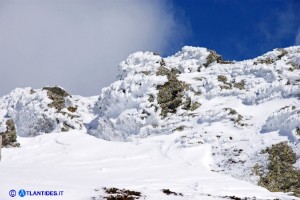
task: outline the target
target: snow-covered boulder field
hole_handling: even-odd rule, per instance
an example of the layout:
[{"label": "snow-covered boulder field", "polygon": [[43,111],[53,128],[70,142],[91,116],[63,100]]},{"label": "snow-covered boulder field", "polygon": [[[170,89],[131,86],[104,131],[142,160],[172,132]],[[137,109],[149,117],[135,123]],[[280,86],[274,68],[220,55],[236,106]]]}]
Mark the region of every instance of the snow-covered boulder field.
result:
[{"label": "snow-covered boulder field", "polygon": [[[99,96],[89,97],[73,96],[60,87],[45,87],[41,89],[19,88],[0,98],[0,133],[5,136],[8,131],[7,122],[14,123],[16,136],[20,144],[20,148],[5,149],[2,162],[5,162],[5,153],[12,153],[28,147],[30,137],[50,137],[46,133],[68,132],[78,138],[74,132],[87,133],[95,140],[107,140],[102,150],[109,150],[109,144],[116,148],[125,144],[134,145],[136,157],[139,151],[137,146],[141,146],[140,156],[150,155],[144,152],[155,140],[153,148],[162,154],[158,157],[154,156],[158,165],[164,158],[176,165],[177,159],[180,166],[188,163],[192,166],[202,166],[198,169],[206,170],[213,174],[229,175],[237,180],[246,181],[251,184],[262,186],[273,192],[291,192],[295,196],[300,197],[300,58],[300,46],[274,50],[251,60],[239,61],[225,61],[216,52],[203,48],[185,46],[177,54],[164,58],[152,52],[138,52],[131,55],[124,61],[120,63],[118,80],[102,90]],[[195,187],[202,199],[227,199],[239,193],[223,193],[219,191],[214,194],[209,193],[209,189]],[[261,194],[261,199],[290,199],[288,195],[273,193],[270,198]],[[260,197],[254,193],[241,193],[240,197],[252,199]],[[177,199],[198,199],[197,195],[187,197],[182,190],[182,195],[176,195]],[[122,148],[122,156],[131,154],[130,149]],[[130,180],[127,185],[111,185],[122,187],[136,187]],[[156,148],[157,140],[161,140],[161,147]],[[58,144],[66,145],[69,141],[59,142],[55,139]],[[95,154],[102,147],[95,147],[96,151],[89,149]],[[125,171],[133,166],[124,164]],[[183,181],[182,185],[187,186],[192,183]],[[146,186],[146,193],[153,189]],[[102,194],[94,199],[105,198]],[[124,191],[120,188],[113,191]],[[147,195],[139,197],[147,199]],[[176,178],[176,169],[173,174]]]}]

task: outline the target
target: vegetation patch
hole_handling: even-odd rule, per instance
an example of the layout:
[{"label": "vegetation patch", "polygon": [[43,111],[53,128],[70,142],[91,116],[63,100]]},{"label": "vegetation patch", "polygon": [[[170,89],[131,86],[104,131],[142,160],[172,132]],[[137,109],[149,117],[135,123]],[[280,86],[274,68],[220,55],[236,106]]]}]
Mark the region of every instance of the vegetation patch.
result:
[{"label": "vegetation patch", "polygon": [[1,133],[0,134],[1,136],[2,134],[2,146],[7,147],[19,147],[20,145],[17,141],[17,137],[15,125],[14,121],[11,119],[10,119],[6,121],[6,131]]},{"label": "vegetation patch", "polygon": [[47,90],[47,94],[48,98],[52,100],[53,102],[47,105],[51,108],[55,108],[59,111],[65,108],[65,97],[70,96],[66,91],[59,87],[55,86],[56,87],[44,87],[43,90]]},{"label": "vegetation patch", "polygon": [[[261,152],[264,153],[268,153],[269,157],[268,158],[268,164],[267,168],[268,172],[265,174],[261,173],[256,174],[260,176],[259,185],[268,189],[273,192],[293,192],[295,196],[300,197],[300,170],[298,170],[293,166],[297,159],[296,153],[292,149],[286,142],[282,142],[274,145]],[[258,172],[260,172],[259,167],[261,167],[257,165],[253,168]]]},{"label": "vegetation patch", "polygon": [[158,76],[167,76],[168,80],[164,85],[157,86],[158,93],[157,100],[160,105],[161,109],[162,109],[161,114],[164,117],[166,117],[168,113],[175,113],[177,108],[182,104],[183,91],[189,87],[185,83],[177,79],[177,74],[181,73],[180,72],[179,70],[173,69],[170,70],[166,68],[163,60],[162,59],[161,64],[161,65],[158,69],[157,73],[155,74]]}]

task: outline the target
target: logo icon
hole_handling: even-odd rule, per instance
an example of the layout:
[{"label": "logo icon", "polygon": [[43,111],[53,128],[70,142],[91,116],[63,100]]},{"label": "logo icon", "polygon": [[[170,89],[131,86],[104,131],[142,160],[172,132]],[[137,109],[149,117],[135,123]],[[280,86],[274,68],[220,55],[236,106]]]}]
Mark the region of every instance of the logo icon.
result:
[{"label": "logo icon", "polygon": [[16,191],[15,190],[11,190],[10,189],[9,194],[11,197],[15,197],[16,195]]},{"label": "logo icon", "polygon": [[24,197],[26,195],[26,191],[23,189],[21,189],[21,191],[20,189],[18,193],[20,197]]}]

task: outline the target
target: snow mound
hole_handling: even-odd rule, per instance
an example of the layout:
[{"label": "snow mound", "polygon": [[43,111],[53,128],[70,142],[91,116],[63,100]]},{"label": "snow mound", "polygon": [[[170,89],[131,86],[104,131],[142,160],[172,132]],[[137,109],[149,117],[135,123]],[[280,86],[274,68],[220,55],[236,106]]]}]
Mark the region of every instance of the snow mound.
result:
[{"label": "snow mound", "polygon": [[[17,134],[24,137],[29,136],[34,136],[46,133],[65,131],[72,129],[77,129],[79,130],[84,128],[84,116],[89,114],[88,109],[92,101],[82,101],[82,97],[73,97],[67,94],[59,99],[50,99],[49,94],[49,88],[43,88],[45,89],[34,90],[30,88],[23,88],[25,89],[17,88],[10,93],[0,98],[0,118],[1,128],[4,129],[5,122],[9,119],[13,119],[17,129]],[[53,103],[56,100],[63,107],[56,107]]]},{"label": "snow mound", "polygon": [[279,129],[279,134],[286,136],[288,136],[291,141],[296,142],[300,139],[300,110],[299,103],[298,105],[286,106],[278,110],[271,114],[262,128],[261,132],[264,133],[274,131],[278,131]]}]

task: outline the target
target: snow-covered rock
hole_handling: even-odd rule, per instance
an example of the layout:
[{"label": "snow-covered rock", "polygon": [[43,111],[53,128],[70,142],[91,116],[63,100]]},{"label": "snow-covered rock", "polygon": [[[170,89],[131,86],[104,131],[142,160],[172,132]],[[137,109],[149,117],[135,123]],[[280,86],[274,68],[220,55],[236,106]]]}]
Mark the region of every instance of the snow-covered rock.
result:
[{"label": "snow-covered rock", "polygon": [[266,171],[268,168],[268,156],[260,153],[266,148],[283,141],[289,141],[292,149],[299,149],[300,123],[299,119],[300,73],[300,47],[291,47],[283,49],[276,49],[255,59],[238,62],[223,61],[221,56],[205,48],[185,47],[173,56],[163,58],[151,52],[140,52],[130,55],[127,60],[120,64],[120,79],[107,88],[103,89],[97,103],[100,113],[94,122],[90,131],[92,135],[109,140],[120,141],[129,141],[135,138],[143,138],[149,135],[170,134],[176,131],[182,131],[183,137],[177,138],[177,145],[183,148],[206,143],[211,144],[214,158],[213,170],[230,174],[237,178],[257,183],[260,178],[253,170],[258,165]]},{"label": "snow-covered rock", "polygon": [[[142,137],[155,132],[166,133],[166,131],[154,131],[159,127],[163,130],[168,124],[196,120],[200,123],[221,121],[230,118],[241,125],[246,125],[242,122],[245,118],[224,103],[223,109],[214,109],[208,110],[203,106],[197,109],[203,101],[226,97],[231,97],[238,102],[246,106],[261,104],[276,99],[281,99],[297,98],[300,93],[299,85],[300,81],[299,62],[300,47],[292,47],[284,49],[277,49],[253,60],[248,60],[240,62],[225,62],[219,57],[212,59],[210,57],[217,54],[204,48],[185,47],[173,56],[165,58],[151,52],[138,52],[129,56],[127,60],[122,62],[119,67],[120,79],[108,87],[103,89],[98,100],[97,105],[100,110],[97,121],[93,126],[98,130],[90,130],[93,135],[110,140],[127,141],[132,135]],[[226,111],[231,110],[236,116],[235,120]],[[172,133],[173,124],[167,132]],[[263,127],[262,131],[271,130]],[[172,100],[167,104],[168,98]],[[199,117],[191,117],[195,114]]]},{"label": "snow-covered rock", "polygon": [[[170,149],[190,149],[206,144],[210,149],[206,165],[210,170],[231,175],[236,178],[258,184],[264,175],[257,172],[267,173],[270,166],[270,157],[266,150],[272,146],[283,142],[287,142],[286,150],[290,148],[300,157],[300,112],[299,108],[300,86],[300,46],[274,50],[256,58],[243,61],[224,61],[216,52],[203,48],[191,47],[187,46],[174,55],[164,58],[152,52],[138,52],[131,55],[119,65],[119,79],[108,87],[103,88],[99,96],[90,98],[70,95],[59,87],[47,87],[36,91],[30,88],[16,89],[9,94],[0,98],[0,132],[5,130],[5,122],[11,118],[15,123],[18,136],[34,136],[46,133],[67,131],[72,129],[81,130],[98,138],[113,141],[130,141],[137,142],[149,137],[175,134],[167,149],[161,150],[164,155]],[[300,169],[300,163],[299,159],[290,164],[290,168]],[[190,162],[189,156],[185,159]]]},{"label": "snow-covered rock", "polygon": [[[64,132],[74,128],[79,130],[84,128],[85,118],[90,116],[92,112],[93,102],[92,98],[83,100],[83,98],[69,95],[68,93],[59,87],[46,87],[42,89],[34,90],[30,88],[23,88],[25,89],[18,88],[7,95],[0,98],[0,123],[3,130],[7,120],[12,119],[15,123],[18,135],[23,137],[34,136],[41,134],[61,131]],[[58,93],[62,91],[62,94]]]}]

